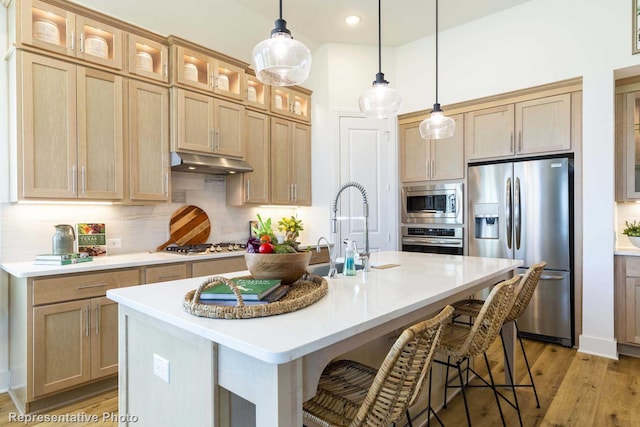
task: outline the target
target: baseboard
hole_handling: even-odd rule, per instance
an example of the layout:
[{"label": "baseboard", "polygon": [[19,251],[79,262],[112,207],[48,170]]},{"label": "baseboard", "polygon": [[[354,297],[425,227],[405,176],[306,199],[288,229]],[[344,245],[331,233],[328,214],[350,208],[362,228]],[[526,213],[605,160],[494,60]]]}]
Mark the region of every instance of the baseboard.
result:
[{"label": "baseboard", "polygon": [[605,339],[596,337],[592,337],[580,334],[578,352],[611,359],[618,360],[617,341],[614,339]]},{"label": "baseboard", "polygon": [[9,385],[9,372],[10,371],[6,370],[4,371],[0,371],[0,393],[4,393],[8,391]]}]

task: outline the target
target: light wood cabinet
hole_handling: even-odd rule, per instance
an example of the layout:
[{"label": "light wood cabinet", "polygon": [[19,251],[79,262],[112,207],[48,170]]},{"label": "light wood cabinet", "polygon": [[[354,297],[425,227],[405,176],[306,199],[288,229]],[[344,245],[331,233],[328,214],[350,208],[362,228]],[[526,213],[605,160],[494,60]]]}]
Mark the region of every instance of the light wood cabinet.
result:
[{"label": "light wood cabinet", "polygon": [[170,142],[169,123],[169,92],[167,88],[130,79],[128,83],[128,151],[129,199],[133,201],[167,201],[169,197],[169,175],[170,171],[169,160],[169,146]]},{"label": "light wood cabinet", "polygon": [[21,95],[18,101],[22,106],[18,124],[22,129],[20,141],[22,157],[18,163],[23,184],[18,186],[18,198],[77,198],[119,200],[123,197],[123,85],[122,77],[30,53],[18,52],[18,70],[21,74]]},{"label": "light wood cabinet", "polygon": [[617,343],[635,346],[640,346],[640,257],[630,256],[615,256],[615,280],[614,293],[616,310],[615,313],[615,325]]},{"label": "light wood cabinet", "polygon": [[67,275],[20,278],[9,276],[9,287],[11,295],[9,302],[9,319],[11,356],[10,367],[12,375],[10,387],[17,406],[22,412],[30,412],[52,405],[60,394],[72,395],[77,387],[99,390],[103,387],[113,387],[118,364],[117,337],[117,304],[104,296],[109,289],[140,284],[140,274],[138,268],[129,268],[104,271],[99,273],[80,273]]},{"label": "light wood cabinet", "polygon": [[438,140],[424,140],[419,133],[419,122],[400,124],[400,140],[401,178],[402,182],[434,181],[439,180],[460,179],[464,178],[464,131],[463,124],[464,118],[461,114],[450,117],[456,121],[456,130],[454,135],[450,138]]},{"label": "light wood cabinet", "polygon": [[172,35],[169,39],[173,55],[174,79],[172,83],[242,101],[245,97],[245,69],[247,64],[222,54],[202,48]]},{"label": "light wood cabinet", "polygon": [[572,102],[570,93],[561,94],[483,109],[466,113],[465,124],[465,139],[467,160],[478,160],[536,154],[570,150],[572,146]]},{"label": "light wood cabinet", "polygon": [[169,82],[169,60],[168,45],[160,43],[144,37],[133,34],[128,34],[127,41],[127,69],[130,74],[154,80],[165,83]]},{"label": "light wood cabinet", "polygon": [[270,118],[267,114],[246,110],[246,141],[247,147],[245,160],[252,166],[253,171],[241,174],[229,175],[226,179],[227,204],[236,206],[251,205],[262,205],[270,203],[270,132]]},{"label": "light wood cabinet", "polygon": [[238,157],[245,157],[245,140],[244,136],[245,120],[245,110],[243,105],[215,98],[195,92],[174,88],[175,99],[174,144],[175,148],[179,149]]},{"label": "light wood cabinet", "polygon": [[615,115],[616,123],[616,201],[631,201],[640,200],[640,90],[626,93],[620,93],[616,95],[616,111]]},{"label": "light wood cabinet", "polygon": [[214,260],[198,261],[192,263],[192,277],[208,276],[232,272],[246,270],[247,268],[244,257],[245,256],[241,255],[236,257],[231,257],[219,258]]},{"label": "light wood cabinet", "polygon": [[271,186],[272,204],[297,205],[311,205],[311,139],[310,126],[278,118],[272,116],[271,121]]},{"label": "light wood cabinet", "polygon": [[261,82],[252,74],[245,73],[245,102],[247,107],[252,107],[261,110],[269,110],[271,101],[270,92],[271,94],[271,87]]},{"label": "light wood cabinet", "polygon": [[186,263],[179,263],[175,264],[169,264],[157,266],[147,267],[145,274],[145,284],[153,283],[184,279],[189,277],[188,269]]},{"label": "light wood cabinet", "polygon": [[123,69],[123,31],[111,25],[74,13],[50,3],[37,0],[21,0],[17,35],[18,43],[22,43],[42,49],[119,70]]},{"label": "light wood cabinet", "polygon": [[311,93],[305,89],[298,87],[274,87],[271,87],[271,102],[270,107],[272,113],[308,122],[311,120],[310,113],[310,103]]}]

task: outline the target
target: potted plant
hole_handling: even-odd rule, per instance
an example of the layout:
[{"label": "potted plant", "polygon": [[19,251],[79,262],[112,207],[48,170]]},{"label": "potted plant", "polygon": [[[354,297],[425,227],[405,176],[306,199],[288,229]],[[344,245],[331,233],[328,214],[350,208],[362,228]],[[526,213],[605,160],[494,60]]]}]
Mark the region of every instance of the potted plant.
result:
[{"label": "potted plant", "polygon": [[629,239],[632,244],[637,247],[640,247],[640,224],[634,220],[632,223],[625,221],[625,229],[623,230],[623,234],[628,236]]},{"label": "potted plant", "polygon": [[293,243],[295,245],[299,236],[299,232],[304,230],[302,220],[296,219],[293,215],[289,218],[282,218],[278,223],[280,231],[285,232],[285,241]]}]

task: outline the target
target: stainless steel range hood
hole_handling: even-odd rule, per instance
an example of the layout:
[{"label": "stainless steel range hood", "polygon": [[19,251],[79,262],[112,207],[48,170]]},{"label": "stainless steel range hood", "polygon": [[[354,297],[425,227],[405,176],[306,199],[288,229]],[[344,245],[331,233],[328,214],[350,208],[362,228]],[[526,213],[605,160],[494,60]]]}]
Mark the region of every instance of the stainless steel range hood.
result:
[{"label": "stainless steel range hood", "polygon": [[217,175],[224,175],[248,172],[252,172],[253,168],[244,160],[231,158],[221,157],[210,155],[186,153],[184,152],[171,152],[171,169],[176,171]]}]

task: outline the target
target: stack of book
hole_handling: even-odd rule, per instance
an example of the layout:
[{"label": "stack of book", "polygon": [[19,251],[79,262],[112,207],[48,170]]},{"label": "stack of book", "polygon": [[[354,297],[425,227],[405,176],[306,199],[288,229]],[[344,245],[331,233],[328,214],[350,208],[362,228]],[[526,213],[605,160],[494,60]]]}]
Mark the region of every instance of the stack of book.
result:
[{"label": "stack of book", "polygon": [[[282,285],[281,280],[253,279],[247,279],[235,278],[231,280],[238,286],[245,305],[267,304],[268,303],[278,301],[286,295],[289,289],[289,285]],[[232,290],[223,282],[203,290],[200,296],[200,303],[206,303],[222,305],[237,305],[237,299]]]},{"label": "stack of book", "polygon": [[33,262],[34,264],[39,265],[67,265],[72,264],[92,261],[94,257],[89,256],[85,253],[71,253],[67,254],[41,254],[37,255]]}]

